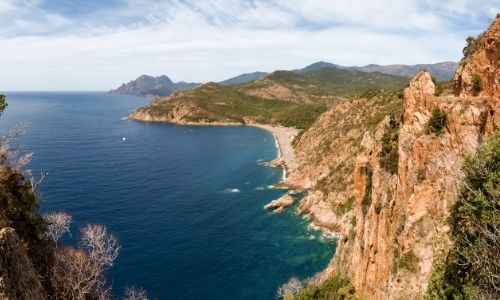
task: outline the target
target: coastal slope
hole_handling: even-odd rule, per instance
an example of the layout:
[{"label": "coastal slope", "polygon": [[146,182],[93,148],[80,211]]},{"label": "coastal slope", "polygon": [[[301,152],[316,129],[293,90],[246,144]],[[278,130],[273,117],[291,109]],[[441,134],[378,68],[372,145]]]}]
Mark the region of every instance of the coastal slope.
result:
[{"label": "coastal slope", "polygon": [[[382,110],[390,101],[380,101],[380,97],[343,103],[322,115],[300,138],[295,149],[295,159],[285,184],[308,189],[309,193],[300,203],[298,213],[308,213],[310,220],[323,227],[337,230],[340,234],[338,248],[326,274],[350,276],[359,296],[364,295],[370,299],[422,299],[426,295],[430,279],[437,266],[445,260],[452,247],[447,220],[452,206],[457,202],[460,179],[462,175],[461,166],[465,156],[475,152],[486,136],[499,128],[500,113],[499,96],[500,19],[497,17],[488,30],[476,38],[469,39],[453,81],[454,89],[437,96],[435,83],[427,71],[419,71],[404,89],[400,102],[394,101],[392,112]],[[371,118],[375,113],[381,113],[385,117]],[[366,101],[361,107],[354,105],[359,101]],[[367,112],[361,110],[369,105]]]},{"label": "coastal slope", "polygon": [[384,88],[389,89],[402,88],[406,82],[406,78],[376,73],[367,73],[327,68],[319,72],[313,71],[299,75],[288,71],[277,71],[262,79],[233,86],[222,86],[212,82],[208,83],[187,91],[179,91],[166,98],[156,98],[148,106],[137,109],[129,118],[138,120],[153,121],[165,121],[188,124],[258,124],[289,127],[295,127],[301,129],[307,128],[316,120],[318,116],[329,108],[357,96],[356,95],[375,88]]}]

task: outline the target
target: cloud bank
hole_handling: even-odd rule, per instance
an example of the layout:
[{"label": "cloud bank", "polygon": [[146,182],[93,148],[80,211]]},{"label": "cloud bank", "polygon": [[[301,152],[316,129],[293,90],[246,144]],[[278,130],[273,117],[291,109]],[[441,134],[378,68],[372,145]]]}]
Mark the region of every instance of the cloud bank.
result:
[{"label": "cloud bank", "polygon": [[76,1],[54,0],[3,0],[0,5],[0,62],[3,67],[0,77],[0,90],[109,90],[142,74],[167,75],[173,80],[197,82],[218,81],[247,72],[299,68],[321,60],[343,65],[390,64],[397,63],[410,64],[458,61],[467,36],[478,34],[488,28],[488,23],[500,10],[500,4],[478,4],[473,1],[460,0],[452,1],[377,1],[355,0],[317,1],[280,0],[268,1],[244,0],[239,1],[223,0],[204,1],[192,0],[155,1],[151,0],[88,0]]}]

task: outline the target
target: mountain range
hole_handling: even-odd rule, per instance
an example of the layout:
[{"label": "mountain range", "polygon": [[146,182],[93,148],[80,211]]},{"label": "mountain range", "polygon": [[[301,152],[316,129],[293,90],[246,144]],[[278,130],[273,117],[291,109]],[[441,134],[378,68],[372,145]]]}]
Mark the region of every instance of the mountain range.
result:
[{"label": "mountain range", "polygon": [[[426,70],[438,80],[450,80],[454,73],[457,67],[457,63],[453,62],[444,62],[433,64],[403,65],[397,64],[384,66],[372,64],[361,67],[347,67],[321,61],[305,67],[306,68],[292,70],[293,73],[299,74],[303,74],[308,72],[326,68],[332,68],[370,73],[376,72],[410,78],[420,70]],[[143,75],[115,89],[108,92],[110,94],[117,94],[143,96],[169,96],[176,90],[187,90],[202,84],[200,83],[172,82],[168,77],[164,75],[157,77],[147,75]],[[255,72],[242,74],[226,80],[218,82],[219,85],[235,85],[264,78],[272,73],[265,72]]]}]

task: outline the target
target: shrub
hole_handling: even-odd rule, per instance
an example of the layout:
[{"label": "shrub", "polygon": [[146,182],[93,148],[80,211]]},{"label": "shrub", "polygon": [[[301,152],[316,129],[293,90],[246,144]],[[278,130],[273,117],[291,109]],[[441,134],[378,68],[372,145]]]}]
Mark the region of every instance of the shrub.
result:
[{"label": "shrub", "polygon": [[382,150],[380,154],[380,167],[392,174],[397,174],[398,170],[399,155],[398,151],[399,141],[399,123],[395,119],[394,115],[391,115],[389,123],[384,134],[381,139],[382,143]]},{"label": "shrub", "polygon": [[431,80],[434,84],[435,86],[437,84],[437,80],[436,76],[431,76]]},{"label": "shrub", "polygon": [[367,176],[364,194],[362,201],[362,205],[366,206],[370,206],[372,202],[372,187],[373,181],[372,183],[373,169],[370,163],[367,166]]},{"label": "shrub", "polygon": [[480,92],[481,92],[483,86],[482,85],[482,79],[478,74],[474,74],[472,80],[472,91],[477,94]]},{"label": "shrub", "polygon": [[417,179],[418,183],[419,183],[423,182],[426,178],[426,172],[425,168],[418,168],[417,173]]},{"label": "shrub", "polygon": [[341,204],[336,207],[335,213],[340,216],[352,210],[354,206],[355,198],[356,197],[352,196],[348,198],[346,202]]},{"label": "shrub", "polygon": [[376,202],[378,203],[375,203],[374,207],[376,214],[379,214],[381,211],[383,207],[382,203],[380,202]]},{"label": "shrub", "polygon": [[434,95],[436,96],[440,96],[443,92],[444,89],[442,84],[443,83],[439,82],[435,85],[435,91]]},{"label": "shrub", "polygon": [[325,280],[321,285],[309,285],[305,288],[300,291],[295,297],[288,299],[303,300],[353,300],[357,299],[355,296],[355,291],[354,287],[349,279],[340,277],[339,276],[335,276]]},{"label": "shrub", "polygon": [[417,271],[419,259],[418,258],[414,253],[413,251],[409,251],[411,252],[404,253],[399,260],[398,266],[401,268],[407,269],[408,271],[413,272],[413,273]]},{"label": "shrub", "polygon": [[429,129],[439,135],[444,127],[446,120],[446,114],[442,111],[441,111],[437,106],[433,109],[431,118],[429,119],[428,126]]}]

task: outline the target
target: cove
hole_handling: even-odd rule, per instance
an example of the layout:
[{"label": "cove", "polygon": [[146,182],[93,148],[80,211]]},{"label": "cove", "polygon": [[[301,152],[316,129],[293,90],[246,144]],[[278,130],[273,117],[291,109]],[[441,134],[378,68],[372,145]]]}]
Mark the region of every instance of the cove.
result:
[{"label": "cove", "polygon": [[11,125],[28,121],[27,132],[12,143],[22,151],[36,153],[28,167],[36,177],[42,170],[50,173],[41,186],[41,212],[64,211],[73,215],[72,236],[65,236],[65,243],[75,243],[80,225],[90,222],[102,223],[119,238],[121,249],[116,264],[109,272],[115,296],[120,297],[126,285],[135,284],[147,290],[149,297],[161,299],[275,299],[276,289],[294,275],[302,279],[326,268],[335,251],[335,241],[322,238],[321,233],[307,231],[308,220],[294,214],[294,207],[282,213],[273,213],[262,208],[265,204],[283,195],[285,191],[268,188],[280,180],[283,170],[256,163],[260,159],[268,161],[276,157],[277,151],[273,135],[260,128],[245,126],[187,126],[165,123],[155,123],[121,120],[136,108],[147,104],[151,99],[123,96],[113,96],[98,92],[5,92],[9,105],[0,121],[0,130],[5,131]]}]

